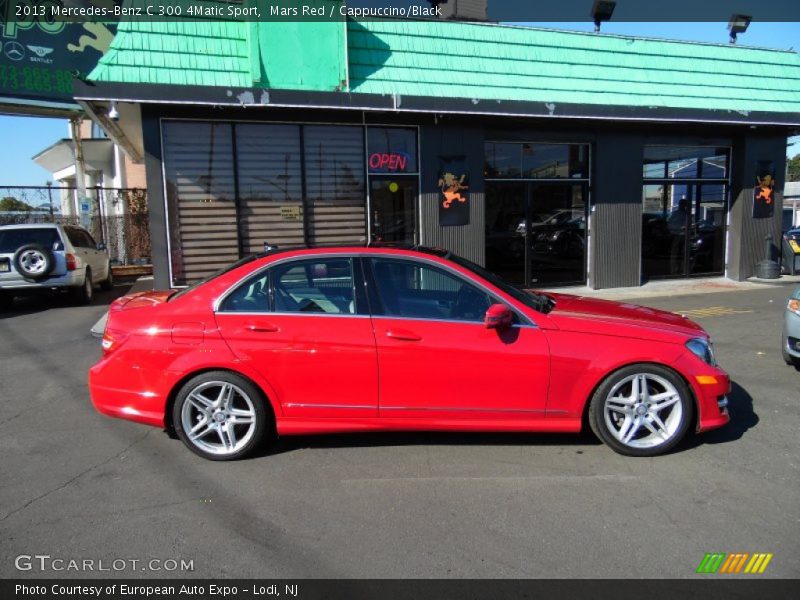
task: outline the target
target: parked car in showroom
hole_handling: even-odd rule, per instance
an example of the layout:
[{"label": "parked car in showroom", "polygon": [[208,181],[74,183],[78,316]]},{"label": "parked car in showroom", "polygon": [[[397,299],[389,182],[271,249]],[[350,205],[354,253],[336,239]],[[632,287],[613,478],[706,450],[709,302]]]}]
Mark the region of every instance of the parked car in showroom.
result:
[{"label": "parked car in showroom", "polygon": [[800,286],[797,286],[789,297],[784,316],[784,321],[782,335],[782,355],[786,363],[800,368]]},{"label": "parked car in showroom", "polygon": [[94,286],[98,282],[105,290],[113,287],[113,273],[111,269],[109,256],[103,244],[97,244],[88,231],[78,226],[44,223],[0,226],[0,309],[9,307],[15,296],[25,296],[56,292],[68,292],[76,302],[86,304],[92,301]]},{"label": "parked car in showroom", "polygon": [[173,430],[193,452],[215,461],[242,457],[277,435],[394,430],[533,432],[580,432],[586,424],[612,449],[625,455],[652,456],[671,450],[690,430],[705,431],[728,423],[729,376],[716,364],[710,337],[699,325],[682,316],[645,307],[568,295],[524,292],[469,261],[441,250],[376,246],[278,250],[245,259],[181,291],[144,292],[119,298],[111,305],[102,344],[104,355],[89,371],[89,388],[95,408],[103,414]]}]

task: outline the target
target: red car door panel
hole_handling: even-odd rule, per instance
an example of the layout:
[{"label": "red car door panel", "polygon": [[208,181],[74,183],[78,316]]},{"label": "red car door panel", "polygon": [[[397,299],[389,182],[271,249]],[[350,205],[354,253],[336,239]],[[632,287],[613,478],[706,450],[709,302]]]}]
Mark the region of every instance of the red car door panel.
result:
[{"label": "red car door panel", "polygon": [[382,417],[413,417],[430,418],[438,413],[441,417],[473,419],[488,418],[508,418],[511,412],[530,418],[543,417],[546,403],[549,368],[547,343],[542,332],[534,327],[518,327],[502,332],[485,328],[484,324],[420,320],[395,319],[390,317],[373,317],[380,365],[380,413]]},{"label": "red car door panel", "polygon": [[262,316],[244,315],[233,313],[218,313],[216,319],[222,335],[238,358],[251,364],[274,388],[286,416],[321,418],[364,417],[377,415],[378,371],[373,331],[368,317],[352,316],[316,316],[271,314]]}]

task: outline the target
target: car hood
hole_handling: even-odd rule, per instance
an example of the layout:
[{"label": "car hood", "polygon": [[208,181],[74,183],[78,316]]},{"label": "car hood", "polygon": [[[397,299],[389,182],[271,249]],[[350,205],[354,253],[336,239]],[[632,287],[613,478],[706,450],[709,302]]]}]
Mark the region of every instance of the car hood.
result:
[{"label": "car hood", "polygon": [[630,337],[650,337],[649,332],[656,331],[690,337],[709,337],[701,326],[685,317],[670,312],[639,305],[564,294],[549,294],[556,302],[554,309],[548,315],[551,320],[559,329],[585,331]]}]

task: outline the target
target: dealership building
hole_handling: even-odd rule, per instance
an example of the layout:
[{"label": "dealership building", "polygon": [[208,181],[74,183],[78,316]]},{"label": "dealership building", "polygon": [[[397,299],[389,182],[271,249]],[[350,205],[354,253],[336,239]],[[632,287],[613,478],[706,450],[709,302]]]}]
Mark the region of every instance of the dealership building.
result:
[{"label": "dealership building", "polygon": [[441,20],[348,21],[344,22],[211,22],[121,23],[110,48],[86,81],[75,83],[75,98],[127,153],[146,165],[154,272],[157,287],[186,285],[263,246],[357,244],[374,241],[442,246],[527,287],[587,285],[596,288],[635,286],[652,279],[723,275],[739,281],[753,276],[756,263],[764,258],[766,235],[778,241],[781,233],[787,137],[800,132],[800,56],[786,51]]}]

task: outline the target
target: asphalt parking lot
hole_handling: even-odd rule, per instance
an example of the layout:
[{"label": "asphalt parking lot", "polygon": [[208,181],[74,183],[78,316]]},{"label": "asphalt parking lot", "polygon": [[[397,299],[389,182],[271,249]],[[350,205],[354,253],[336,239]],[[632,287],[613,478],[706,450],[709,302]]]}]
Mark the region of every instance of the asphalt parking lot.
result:
[{"label": "asphalt parking lot", "polygon": [[[730,372],[735,383],[731,399],[732,423],[725,429],[694,437],[668,456],[645,460],[618,456],[587,434],[582,436],[400,434],[289,438],[257,458],[233,463],[204,462],[159,430],[100,416],[90,407],[85,372],[100,354],[99,341],[88,334],[113,295],[100,293],[92,306],[76,307],[29,301],[0,316],[0,377],[3,403],[0,424],[0,577],[42,577],[129,576],[382,578],[693,577],[706,552],[767,552],[775,554],[763,577],[799,577],[800,568],[800,371],[784,365],[779,353],[781,318],[790,287],[777,285],[755,290],[649,299],[641,303],[691,314],[714,336],[719,362]],[[127,566],[121,572],[16,570],[15,557],[40,554],[67,560],[193,560],[194,571],[157,571]]]}]

